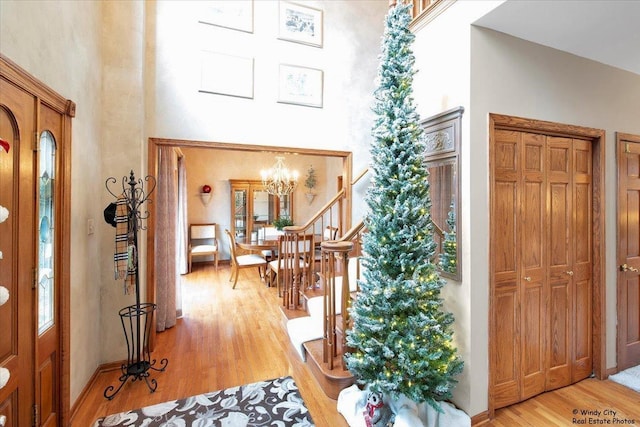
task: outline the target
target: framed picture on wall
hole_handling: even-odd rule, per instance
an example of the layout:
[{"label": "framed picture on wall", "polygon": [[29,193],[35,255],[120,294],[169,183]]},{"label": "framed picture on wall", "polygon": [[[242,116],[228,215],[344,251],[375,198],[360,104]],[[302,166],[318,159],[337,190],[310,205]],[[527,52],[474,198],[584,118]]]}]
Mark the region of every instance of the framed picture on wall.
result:
[{"label": "framed picture on wall", "polygon": [[226,0],[213,0],[211,1],[203,1],[201,4],[200,17],[199,22],[249,33],[253,33],[253,0],[236,0],[232,1]]},{"label": "framed picture on wall", "polygon": [[322,108],[323,104],[323,71],[319,69],[298,66],[285,64],[280,64],[279,69],[278,102],[283,103]]},{"label": "framed picture on wall", "polygon": [[279,4],[279,39],[305,44],[317,47],[322,47],[323,39],[323,14],[322,10],[281,0]]},{"label": "framed picture on wall", "polygon": [[252,58],[231,55],[222,53],[203,51],[201,53],[201,79],[199,92],[232,96],[253,99],[254,85],[254,59]]}]

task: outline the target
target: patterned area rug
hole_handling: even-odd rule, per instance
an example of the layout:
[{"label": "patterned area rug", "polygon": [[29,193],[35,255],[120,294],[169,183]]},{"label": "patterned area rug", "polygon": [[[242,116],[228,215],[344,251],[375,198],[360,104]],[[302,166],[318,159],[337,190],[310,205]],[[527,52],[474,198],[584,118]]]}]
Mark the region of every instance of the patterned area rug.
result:
[{"label": "patterned area rug", "polygon": [[625,386],[640,393],[640,365],[630,368],[608,377],[609,379]]},{"label": "patterned area rug", "polygon": [[315,426],[292,377],[282,377],[272,380],[254,383],[190,397],[182,400],[171,401],[101,418],[95,422],[94,427],[114,427],[118,426],[137,427],[236,427],[254,426],[299,427]]}]

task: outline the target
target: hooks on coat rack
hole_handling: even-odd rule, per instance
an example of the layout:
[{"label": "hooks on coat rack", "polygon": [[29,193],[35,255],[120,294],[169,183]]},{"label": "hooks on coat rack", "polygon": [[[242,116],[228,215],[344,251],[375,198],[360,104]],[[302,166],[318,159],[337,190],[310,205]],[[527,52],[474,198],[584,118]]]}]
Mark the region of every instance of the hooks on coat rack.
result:
[{"label": "hooks on coat rack", "polygon": [[[141,222],[149,217],[149,212],[145,210],[144,213],[140,212],[140,207],[146,202],[151,203],[152,201],[149,196],[154,192],[156,185],[156,181],[154,177],[149,175],[142,179],[136,179],[132,169],[129,176],[123,176],[121,182],[121,191],[119,195],[109,187],[117,183],[116,177],[109,177],[105,182],[105,186],[108,192],[116,199],[124,198],[130,211],[135,214],[136,224],[136,230],[142,230],[146,229]],[[145,190],[145,182],[147,185],[147,190]]]}]

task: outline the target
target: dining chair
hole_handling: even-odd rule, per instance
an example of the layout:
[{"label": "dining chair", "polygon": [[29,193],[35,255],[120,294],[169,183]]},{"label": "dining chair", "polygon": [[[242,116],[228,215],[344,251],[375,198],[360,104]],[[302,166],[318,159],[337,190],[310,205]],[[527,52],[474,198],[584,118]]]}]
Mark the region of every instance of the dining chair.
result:
[{"label": "dining chair", "polygon": [[[277,259],[270,261],[267,267],[267,276],[268,285],[271,286],[275,283],[277,288],[278,296],[282,296],[282,285],[292,285],[295,279],[302,285],[310,283],[313,272],[313,262],[314,240],[313,234],[306,234],[304,235],[282,235],[278,237],[278,255]],[[294,278],[297,263],[298,276]],[[283,271],[287,271],[290,273],[285,276]]]},{"label": "dining chair", "polygon": [[188,265],[188,272],[192,272],[192,259],[195,255],[197,257],[208,256],[213,256],[216,272],[218,269],[218,241],[216,235],[216,223],[209,223],[205,224],[190,224],[189,229]]},{"label": "dining chair", "polygon": [[[239,269],[252,268],[257,267],[261,280],[265,277],[267,262],[264,258],[256,254],[236,255],[236,246],[235,239],[228,229],[224,229],[227,235],[229,240],[231,259],[231,266],[232,272],[229,281],[233,281],[233,289],[235,289],[239,274]],[[264,268],[265,272],[262,272]]]},{"label": "dining chair", "polygon": [[[270,227],[265,227],[258,232],[258,239],[263,238],[261,239],[268,240],[277,240],[278,236],[282,235],[283,231],[279,230],[275,227],[268,226]],[[267,249],[263,249],[265,250],[261,250],[261,255],[268,261],[274,260],[277,256],[277,250]]]}]

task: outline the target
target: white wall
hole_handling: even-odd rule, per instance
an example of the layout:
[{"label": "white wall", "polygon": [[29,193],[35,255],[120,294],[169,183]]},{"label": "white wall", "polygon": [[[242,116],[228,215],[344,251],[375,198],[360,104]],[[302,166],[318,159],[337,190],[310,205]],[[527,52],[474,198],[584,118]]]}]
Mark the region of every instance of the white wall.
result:
[{"label": "white wall", "polygon": [[[249,34],[198,23],[200,2],[165,1],[159,2],[104,2],[104,92],[103,175],[119,178],[133,169],[139,177],[146,175],[147,137],[157,137],[254,144],[331,148],[348,150],[366,141],[370,126],[369,115],[348,107],[357,102],[368,114],[375,72],[375,59],[386,6],[385,1],[349,2],[344,1],[312,2],[308,4],[324,10],[324,47],[320,49],[275,39],[278,1],[254,1],[254,34]],[[199,92],[199,53],[201,49],[255,57],[254,96],[252,100]],[[103,228],[101,238],[102,315],[101,320],[101,363],[125,358],[125,346],[117,313],[119,308],[134,303],[130,296],[124,296],[120,285],[113,281],[112,251],[113,229]],[[275,103],[276,76],[274,72],[279,61],[324,69],[324,105],[322,109]],[[145,272],[146,234],[141,233],[141,271]],[[342,40],[359,39],[357,47]],[[146,285],[143,275],[140,282],[143,295]],[[360,16],[357,25],[353,26],[354,16]]]},{"label": "white wall", "polygon": [[[245,38],[233,31],[199,25],[191,7],[179,1],[87,2],[0,1],[0,51],[59,92],[77,103],[77,117],[73,120],[71,275],[71,399],[72,405],[99,364],[124,359],[125,349],[117,310],[134,302],[131,296],[123,296],[122,285],[113,280],[113,228],[102,222],[102,210],[111,200],[103,185],[108,175],[119,179],[133,169],[139,178],[146,174],[147,138],[151,136],[239,143],[321,148],[354,151],[354,170],[359,172],[367,163],[372,114],[370,110],[379,43],[387,0],[302,2],[324,10],[324,46],[320,49],[276,39],[277,0],[254,1],[254,33]],[[193,73],[197,68],[197,52],[201,48],[256,56],[254,100],[198,93]],[[324,70],[324,105],[322,109],[275,103],[277,65],[281,61]],[[86,220],[96,219],[96,234],[86,236]],[[143,272],[146,249],[144,243],[140,249]]]},{"label": "white wall", "polygon": [[456,2],[434,20],[417,32],[414,47],[417,73],[414,82],[414,92],[419,114],[423,119],[441,112],[460,106],[464,107],[461,129],[461,206],[459,235],[460,240],[462,281],[458,282],[449,279],[442,291],[445,308],[455,315],[454,340],[459,354],[465,364],[453,394],[454,403],[472,416],[486,410],[487,404],[487,319],[479,317],[487,312],[488,298],[485,290],[477,286],[478,274],[478,255],[488,249],[488,243],[475,237],[476,226],[474,222],[477,207],[485,201],[471,190],[471,182],[478,178],[469,173],[477,159],[471,148],[470,119],[472,112],[470,97],[471,73],[470,59],[471,41],[471,23],[501,3],[501,1],[476,1],[471,2]]},{"label": "white wall", "polygon": [[[143,149],[146,145],[143,135],[145,111],[144,98],[144,2],[103,2],[102,36],[103,40],[103,71],[102,88],[104,95],[102,105],[103,125],[101,153],[102,157],[102,171],[101,182],[112,176],[117,182],[108,187],[116,194],[122,193],[122,179],[133,171],[137,180],[146,176],[146,158]],[[118,311],[122,308],[136,303],[134,294],[125,295],[122,281],[115,281],[113,260],[115,229],[100,220],[100,255],[102,278],[101,319],[101,363],[125,360],[127,353]],[[115,200],[101,185],[97,190],[102,197],[101,208]],[[139,249],[139,271],[144,272],[146,267],[145,258],[146,248],[143,244]],[[145,295],[146,283],[144,273],[139,276],[141,295]],[[139,232],[138,241],[145,241],[145,232]]]},{"label": "white wall", "polygon": [[[72,369],[71,386],[71,401],[74,401],[102,360],[100,319],[101,307],[101,263],[100,236],[104,182],[102,178],[101,109],[102,100],[101,83],[102,75],[101,34],[94,29],[101,27],[102,8],[99,2],[55,2],[2,0],[0,4],[0,52],[60,94],[76,103],[76,116],[72,122],[72,139],[71,252],[70,270],[71,290],[71,346],[70,357]],[[86,234],[88,218],[95,219],[97,232],[91,236]]]},{"label": "white wall", "polygon": [[[604,129],[606,130],[605,162],[606,272],[606,367],[615,367],[616,272],[615,257],[616,238],[615,221],[615,131],[640,134],[640,76],[489,30],[468,26],[475,18],[469,2],[458,2],[434,22],[419,32],[415,47],[420,72],[416,78],[416,99],[423,117],[461,105],[465,108],[462,130],[462,263],[463,279],[461,283],[450,282],[443,292],[447,306],[456,316],[456,333],[458,347],[465,362],[465,371],[454,394],[454,401],[472,416],[487,410],[488,375],[489,220],[488,143],[488,114],[492,112]],[[478,1],[475,12],[480,12],[483,6]],[[485,1],[487,11],[493,6]]]},{"label": "white wall", "polygon": [[415,45],[418,73],[415,86],[416,98],[422,118],[460,105],[465,107],[462,130],[462,229],[462,283],[450,282],[443,292],[447,306],[456,316],[456,337],[459,351],[465,362],[465,370],[454,393],[454,402],[472,416],[486,410],[488,401],[488,350],[489,246],[488,116],[491,112],[597,128],[606,129],[605,163],[606,271],[606,367],[615,367],[616,271],[615,256],[616,238],[615,221],[616,173],[614,144],[616,131],[640,134],[640,76],[489,30],[468,26],[477,18],[496,6],[495,2],[464,2],[457,2],[445,13],[418,33]]},{"label": "white wall", "polygon": [[[640,75],[618,69],[482,28],[472,28],[472,82],[471,156],[475,159],[471,170],[472,182],[471,192],[479,199],[475,208],[473,242],[488,242],[488,113],[498,113],[606,130],[605,157],[605,244],[606,250],[604,275],[606,291],[606,368],[616,367],[616,217],[616,186],[615,131],[640,135]],[[475,270],[477,277],[473,285],[488,295],[488,251],[481,251]],[[485,321],[487,313],[483,306],[472,319]],[[480,249],[489,249],[486,244]]]}]

